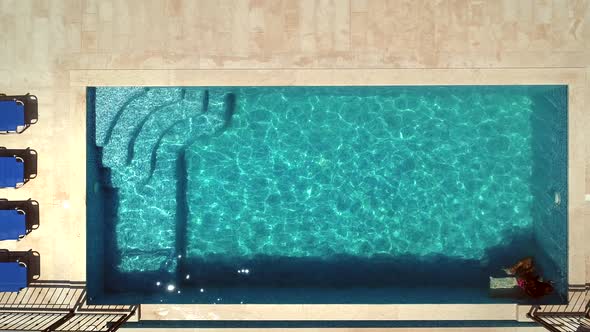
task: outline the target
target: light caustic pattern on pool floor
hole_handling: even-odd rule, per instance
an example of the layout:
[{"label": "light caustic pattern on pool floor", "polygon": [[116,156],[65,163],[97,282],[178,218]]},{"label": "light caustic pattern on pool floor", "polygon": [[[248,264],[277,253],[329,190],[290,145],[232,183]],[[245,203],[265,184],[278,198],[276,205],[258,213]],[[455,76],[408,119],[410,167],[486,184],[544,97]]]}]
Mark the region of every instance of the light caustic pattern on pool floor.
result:
[{"label": "light caustic pattern on pool floor", "polygon": [[[532,104],[527,88],[511,87],[396,87],[300,88],[162,88],[121,90],[97,88],[97,142],[104,147],[103,164],[113,169],[113,185],[120,190],[121,200],[118,213],[117,242],[123,256],[120,269],[126,271],[172,270],[179,251],[191,257],[253,258],[259,255],[287,257],[331,257],[337,255],[368,257],[376,255],[440,255],[470,259],[482,259],[487,248],[500,245],[509,235],[532,226],[530,180],[532,168],[531,123]],[[177,216],[179,198],[186,199],[187,216]],[[186,248],[178,249],[178,231],[186,238]],[[187,218],[185,230],[176,230],[179,217]],[[235,97],[235,108],[228,112],[228,96]],[[179,164],[186,179],[178,180]],[[179,184],[186,194],[178,196]],[[102,114],[103,109],[110,109],[110,115]]]}]

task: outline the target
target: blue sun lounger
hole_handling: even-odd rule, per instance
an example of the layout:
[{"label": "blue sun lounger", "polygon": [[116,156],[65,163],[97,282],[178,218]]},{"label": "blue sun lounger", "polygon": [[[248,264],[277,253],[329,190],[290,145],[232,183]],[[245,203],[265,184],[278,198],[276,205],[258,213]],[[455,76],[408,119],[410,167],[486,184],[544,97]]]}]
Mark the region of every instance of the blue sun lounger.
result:
[{"label": "blue sun lounger", "polygon": [[27,287],[32,281],[40,279],[40,254],[31,250],[20,252],[11,252],[7,250],[0,250],[0,292],[18,292],[22,289]]},{"label": "blue sun lounger", "polygon": [[26,149],[7,149],[3,147],[0,147],[0,188],[19,188],[31,179],[36,177],[37,173],[37,155],[36,151],[28,148]]},{"label": "blue sun lounger", "polygon": [[4,263],[0,263],[0,292],[17,292],[24,288],[28,287],[27,278],[27,267],[23,264],[16,262],[8,262]]},{"label": "blue sun lounger", "polygon": [[26,227],[26,217],[23,211],[14,209],[12,210],[0,210],[0,240],[18,240],[23,239],[27,232]]},{"label": "blue sun lounger", "polygon": [[8,101],[4,101],[0,100],[0,132],[19,132],[20,128],[24,127],[25,123],[24,110],[24,104],[16,100]]},{"label": "blue sun lounger", "polygon": [[0,157],[0,188],[5,188],[9,187],[18,188],[24,184],[24,165],[23,161],[16,157]]},{"label": "blue sun lounger", "polygon": [[31,232],[39,227],[39,203],[32,199],[16,201],[10,201],[6,199],[0,198],[0,240],[20,240]]},{"label": "blue sun lounger", "polygon": [[32,124],[36,123],[38,119],[37,102],[37,97],[29,94],[22,96],[7,96],[3,94],[0,94],[0,134],[15,133],[22,133]]}]

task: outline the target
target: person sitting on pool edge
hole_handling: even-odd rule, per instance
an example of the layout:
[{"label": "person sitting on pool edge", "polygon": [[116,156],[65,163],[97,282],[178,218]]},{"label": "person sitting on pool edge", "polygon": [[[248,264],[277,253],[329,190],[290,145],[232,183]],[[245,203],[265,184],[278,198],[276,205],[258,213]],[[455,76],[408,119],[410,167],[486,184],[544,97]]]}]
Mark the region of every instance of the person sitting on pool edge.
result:
[{"label": "person sitting on pool edge", "polygon": [[503,270],[510,276],[515,276],[519,287],[529,296],[535,298],[539,298],[549,294],[553,291],[553,287],[551,281],[543,281],[536,272],[535,266],[532,257],[526,257],[517,262],[516,264]]},{"label": "person sitting on pool edge", "polygon": [[512,266],[502,270],[511,277],[505,278],[494,278],[490,277],[490,288],[493,289],[512,288],[516,286],[520,288],[527,295],[533,298],[538,298],[550,294],[553,290],[552,281],[543,281],[536,272],[535,266],[532,257],[527,257],[522,259]]}]

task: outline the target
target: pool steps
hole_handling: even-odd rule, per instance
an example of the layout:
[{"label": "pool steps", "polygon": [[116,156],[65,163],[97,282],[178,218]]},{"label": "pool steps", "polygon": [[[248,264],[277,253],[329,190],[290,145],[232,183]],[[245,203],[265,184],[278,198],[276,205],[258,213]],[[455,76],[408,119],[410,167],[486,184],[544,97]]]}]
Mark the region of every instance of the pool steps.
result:
[{"label": "pool steps", "polygon": [[[106,190],[113,191],[123,201],[133,201],[137,209],[118,211],[118,222],[116,233],[127,238],[118,242],[132,245],[124,247],[118,246],[122,257],[141,255],[146,258],[154,256],[154,264],[152,268],[168,274],[170,279],[175,273],[179,258],[186,255],[186,229],[189,216],[186,193],[187,172],[185,157],[186,150],[202,138],[219,134],[229,127],[235,111],[235,95],[228,93],[218,93],[200,89],[192,89],[168,90],[144,88],[128,92],[128,98],[120,105],[102,142],[97,136],[97,145],[103,165],[101,169],[101,186]],[[161,210],[161,217],[151,226],[162,231],[152,232],[138,232],[133,228],[134,220],[142,219],[143,211],[142,206],[156,207]],[[114,262],[127,268],[133,271],[133,262]],[[161,197],[176,197],[176,201],[162,201]],[[152,177],[156,177],[158,181],[151,181]],[[178,144],[179,139],[185,143]],[[161,257],[159,262],[155,257]]]}]

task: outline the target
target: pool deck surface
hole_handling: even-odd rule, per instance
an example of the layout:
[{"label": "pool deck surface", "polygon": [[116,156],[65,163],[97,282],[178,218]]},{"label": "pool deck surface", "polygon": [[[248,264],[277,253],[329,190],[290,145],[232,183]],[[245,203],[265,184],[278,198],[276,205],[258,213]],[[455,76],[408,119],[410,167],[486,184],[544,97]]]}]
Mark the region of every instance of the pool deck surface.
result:
[{"label": "pool deck surface", "polygon": [[[2,242],[0,248],[15,250],[33,249],[41,253],[43,280],[85,280],[85,86],[92,85],[373,85],[476,84],[570,84],[569,135],[569,268],[570,284],[590,283],[590,245],[585,244],[590,234],[590,147],[590,0],[538,0],[498,1],[469,0],[407,1],[312,1],[280,1],[100,0],[2,0],[0,7],[0,92],[8,94],[32,93],[39,97],[39,122],[22,134],[0,136],[0,146],[37,149],[39,156],[38,177],[18,190],[0,189],[0,198],[17,199],[34,198],[40,202],[41,226],[20,242]],[[490,305],[142,305],[142,320],[192,319],[339,320],[487,319],[524,320],[528,308],[509,304]],[[541,328],[497,328],[498,331],[533,331]],[[484,328],[470,328],[469,331],[491,331]],[[346,330],[376,331],[381,329],[355,329]]]}]

